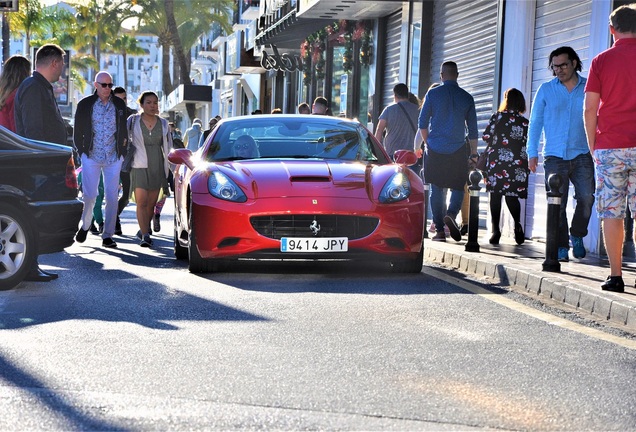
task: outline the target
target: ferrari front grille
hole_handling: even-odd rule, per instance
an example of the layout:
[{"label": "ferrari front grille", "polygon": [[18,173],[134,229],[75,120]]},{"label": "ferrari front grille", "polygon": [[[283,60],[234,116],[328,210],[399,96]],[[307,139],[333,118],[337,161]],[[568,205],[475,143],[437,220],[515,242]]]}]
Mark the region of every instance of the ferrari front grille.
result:
[{"label": "ferrari front grille", "polygon": [[376,228],[379,222],[378,218],[371,217],[340,215],[278,215],[274,216],[259,216],[251,217],[250,221],[253,228],[260,234],[268,238],[279,239],[283,237],[346,237],[351,240],[365,237],[371,234]]}]

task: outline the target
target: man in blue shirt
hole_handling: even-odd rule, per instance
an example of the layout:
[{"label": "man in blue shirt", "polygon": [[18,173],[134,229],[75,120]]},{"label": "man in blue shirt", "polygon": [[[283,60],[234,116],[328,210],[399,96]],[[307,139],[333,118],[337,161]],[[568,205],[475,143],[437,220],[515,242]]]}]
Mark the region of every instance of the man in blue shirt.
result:
[{"label": "man in blue shirt", "polygon": [[[552,51],[549,57],[549,65],[555,78],[541,85],[536,93],[532,106],[528,136],[528,147],[529,167],[532,172],[536,172],[538,161],[538,149],[542,130],[544,134],[543,152],[546,189],[548,189],[548,179],[551,174],[559,174],[562,180],[558,248],[558,259],[565,262],[569,260],[569,232],[575,258],[583,258],[587,254],[582,239],[588,234],[588,225],[594,201],[595,184],[594,175],[594,163],[587,144],[583,120],[584,91],[586,79],[578,74],[582,69],[582,64],[576,52],[570,47],[565,46]],[[566,211],[570,181],[574,186],[576,206],[569,231]]]},{"label": "man in blue shirt", "polygon": [[[476,153],[478,132],[475,104],[472,96],[458,86],[457,79],[459,74],[457,64],[448,60],[441,65],[440,74],[443,85],[428,90],[419,118],[419,130],[426,148],[424,167],[425,181],[431,184],[431,208],[436,231],[433,241],[446,241],[444,223],[448,227],[451,237],[457,241],[461,241],[461,233],[455,219],[461,208],[464,195],[464,186],[467,182],[469,161],[475,163],[478,157]],[[467,155],[465,138],[467,128],[471,155]],[[446,189],[451,189],[450,203],[446,209]],[[421,156],[421,149],[417,156]]]}]

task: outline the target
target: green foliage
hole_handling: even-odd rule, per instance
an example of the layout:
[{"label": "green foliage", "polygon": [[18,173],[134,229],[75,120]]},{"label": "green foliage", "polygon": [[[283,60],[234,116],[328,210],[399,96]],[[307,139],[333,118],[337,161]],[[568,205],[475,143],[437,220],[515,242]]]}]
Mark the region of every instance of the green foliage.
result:
[{"label": "green foliage", "polygon": [[34,37],[41,37],[45,36],[46,31],[43,7],[38,0],[19,0],[19,11],[13,13],[7,14],[8,16],[11,29],[15,32],[19,32],[25,35],[27,41],[27,45],[30,46],[30,40]]},{"label": "green foliage", "polygon": [[[192,46],[196,44],[200,36],[210,30],[215,22],[228,34],[232,32],[232,12],[235,6],[233,0],[181,0],[174,2],[174,18],[176,23],[177,35],[172,34],[169,27],[164,5],[164,0],[137,0],[136,4],[140,11],[137,20],[137,25],[140,32],[149,33],[157,36],[159,45],[165,48],[171,48],[176,35],[178,38],[184,51],[189,51]],[[171,93],[173,87],[168,74],[169,58],[169,49],[164,49],[162,62],[164,75],[162,88],[165,94]],[[179,64],[179,68],[185,71],[189,76],[190,70],[189,56],[183,64]],[[180,77],[176,77],[176,84],[182,83]]]},{"label": "green foliage", "polygon": [[[168,26],[165,11],[165,0],[72,0],[67,3],[76,11],[74,15],[63,8],[55,6],[43,7],[39,0],[20,0],[19,12],[8,14],[12,31],[24,34],[29,45],[41,45],[45,43],[56,43],[66,49],[73,49],[76,53],[71,59],[71,78],[79,88],[84,88],[86,83],[81,74],[99,67],[101,54],[108,52],[124,55],[141,55],[144,51],[133,41],[135,32],[127,33],[122,28],[122,23],[126,20],[131,20],[137,24],[137,30],[158,36],[160,46],[164,46],[162,63],[164,70],[164,92],[167,87],[171,90],[168,62],[169,55],[175,36],[179,38],[183,50],[187,52],[196,44],[200,36],[208,32],[216,23],[228,34],[232,32],[232,14],[236,6],[234,0],[179,0],[174,2],[174,15],[177,26],[177,35],[172,34]],[[178,66],[189,74],[190,64],[188,55],[185,63]]]}]

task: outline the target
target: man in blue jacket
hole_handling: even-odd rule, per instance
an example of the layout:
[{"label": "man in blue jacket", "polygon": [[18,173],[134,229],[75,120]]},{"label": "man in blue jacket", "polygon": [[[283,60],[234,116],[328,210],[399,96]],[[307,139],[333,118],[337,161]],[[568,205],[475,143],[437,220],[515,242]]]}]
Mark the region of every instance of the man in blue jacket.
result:
[{"label": "man in blue jacket", "polygon": [[83,243],[86,239],[92,220],[92,212],[98,192],[100,178],[103,174],[105,201],[106,201],[102,247],[113,248],[118,246],[112,238],[114,234],[118,207],[118,194],[122,157],[126,153],[127,137],[127,106],[123,100],[114,96],[112,90],[113,84],[111,75],[107,72],[99,71],[94,79],[95,92],[78,103],[75,116],[74,145],[81,158],[82,170],[82,189],[84,204],[81,225],[76,235],[76,241]]}]

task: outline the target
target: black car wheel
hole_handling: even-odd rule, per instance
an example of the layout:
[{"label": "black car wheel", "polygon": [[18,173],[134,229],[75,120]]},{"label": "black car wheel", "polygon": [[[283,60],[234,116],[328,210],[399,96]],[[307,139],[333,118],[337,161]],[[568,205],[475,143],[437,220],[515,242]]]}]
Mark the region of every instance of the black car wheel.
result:
[{"label": "black car wheel", "polygon": [[391,262],[391,268],[392,272],[397,273],[420,273],[422,269],[423,263],[424,251],[424,247],[423,242],[419,253],[415,259],[398,260]]},{"label": "black car wheel", "polygon": [[24,213],[11,205],[0,203],[0,290],[7,290],[12,288],[19,284],[25,277],[34,264],[37,257],[36,244],[30,221]]},{"label": "black car wheel", "polygon": [[184,260],[188,259],[189,254],[187,248],[182,246],[179,241],[179,237],[180,227],[178,226],[176,212],[175,210],[174,221],[174,253],[177,260]]}]

